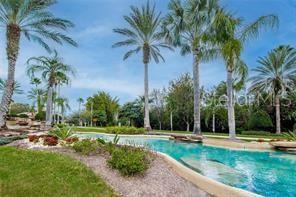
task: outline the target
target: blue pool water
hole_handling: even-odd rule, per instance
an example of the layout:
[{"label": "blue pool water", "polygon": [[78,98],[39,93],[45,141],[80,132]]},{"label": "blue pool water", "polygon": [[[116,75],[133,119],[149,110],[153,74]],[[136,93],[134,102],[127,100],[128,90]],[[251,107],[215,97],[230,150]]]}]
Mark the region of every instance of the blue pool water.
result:
[{"label": "blue pool water", "polygon": [[[124,144],[143,145],[155,151],[161,152],[166,154],[194,170],[208,177],[229,185],[256,193],[265,196],[275,197],[280,196],[288,197],[289,196],[296,196],[296,155],[286,154],[281,152],[269,151],[271,152],[251,151],[241,151],[207,146],[200,144],[192,144],[176,142],[165,139],[158,138],[136,137],[120,137],[120,143]],[[79,134],[80,137],[91,138],[102,138],[106,140],[112,140],[114,136],[110,136],[102,134]]]}]

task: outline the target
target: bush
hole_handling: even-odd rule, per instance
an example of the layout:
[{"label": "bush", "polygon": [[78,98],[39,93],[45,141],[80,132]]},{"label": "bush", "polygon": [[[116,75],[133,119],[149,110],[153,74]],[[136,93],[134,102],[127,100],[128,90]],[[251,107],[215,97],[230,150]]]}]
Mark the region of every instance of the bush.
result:
[{"label": "bush", "polygon": [[35,115],[35,120],[40,121],[45,121],[46,117],[46,113],[43,111],[38,113]]},{"label": "bush", "polygon": [[143,134],[145,133],[145,129],[144,128],[128,127],[107,127],[106,129],[107,133],[116,134]]},{"label": "bush", "polygon": [[111,154],[111,157],[108,161],[108,165],[113,168],[119,170],[120,173],[125,176],[130,176],[143,173],[148,169],[150,161],[149,160],[149,153],[146,151],[142,149],[125,146],[121,146],[123,147],[118,147],[114,148]]},{"label": "bush", "polygon": [[273,126],[272,121],[269,115],[264,111],[259,111],[252,113],[248,122],[248,125],[249,129],[258,130],[264,130],[269,129]]},{"label": "bush", "polygon": [[29,138],[29,142],[34,142],[35,143],[39,141],[39,136],[35,135],[29,135],[28,138]]},{"label": "bush", "polygon": [[17,116],[20,118],[28,118],[30,117],[26,114],[21,114]]},{"label": "bush", "polygon": [[90,155],[92,153],[98,152],[102,152],[102,146],[96,141],[91,140],[87,139],[83,139],[85,140],[79,141],[74,143],[73,148],[75,151],[84,155]]},{"label": "bush", "polygon": [[77,137],[69,137],[71,138],[66,138],[65,140],[68,144],[72,144],[79,141],[79,138]]},{"label": "bush", "polygon": [[72,136],[73,135],[72,128],[73,127],[70,127],[64,124],[59,124],[55,126],[49,133],[49,135],[54,136],[62,140],[64,140]]},{"label": "bush", "polygon": [[242,131],[241,134],[244,135],[255,135],[262,136],[266,136],[275,135],[269,132],[263,131]]},{"label": "bush", "polygon": [[56,146],[58,143],[58,138],[54,136],[45,136],[44,139],[44,145],[51,146]]},{"label": "bush", "polygon": [[9,144],[14,141],[23,139],[27,138],[27,135],[20,135],[18,136],[14,136],[4,137],[0,137],[0,146],[3,145]]}]

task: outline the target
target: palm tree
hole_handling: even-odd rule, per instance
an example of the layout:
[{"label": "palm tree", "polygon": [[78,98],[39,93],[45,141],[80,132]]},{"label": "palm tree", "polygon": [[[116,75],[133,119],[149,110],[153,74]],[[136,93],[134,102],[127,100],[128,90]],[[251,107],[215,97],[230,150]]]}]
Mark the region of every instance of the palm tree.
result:
[{"label": "palm tree", "polygon": [[[22,91],[20,83],[16,82],[14,82],[13,87],[13,91],[11,97],[12,98],[14,94],[23,94],[23,89]],[[5,90],[7,85],[7,80],[4,80],[0,78],[0,93],[4,94],[2,93],[6,91]],[[8,104],[8,111],[6,112],[7,114],[10,110],[11,102],[12,104],[13,100],[11,98]],[[5,125],[1,125],[4,127],[6,127],[6,124],[3,124]]]},{"label": "palm tree", "polygon": [[45,99],[45,95],[46,93],[43,89],[37,88],[32,88],[28,93],[28,99],[33,100],[33,105],[34,107],[37,102],[37,113],[38,113],[42,112],[45,102],[44,103]]},{"label": "palm tree", "polygon": [[165,37],[167,42],[177,46],[181,47],[181,55],[185,55],[191,53],[193,54],[193,70],[194,92],[194,122],[193,133],[201,135],[200,112],[200,99],[201,95],[200,90],[200,71],[199,65],[201,61],[207,61],[215,57],[216,51],[211,44],[210,39],[212,32],[212,27],[216,11],[218,8],[218,0],[186,0],[183,5],[180,0],[171,0],[168,7],[169,9],[169,14],[165,18],[163,24],[163,33]]},{"label": "palm tree", "polygon": [[135,48],[130,50],[125,54],[123,59],[125,60],[131,56],[131,55],[139,53],[141,51],[143,56],[142,60],[144,64],[144,81],[145,111],[144,126],[147,130],[151,130],[149,114],[149,103],[148,70],[148,65],[152,58],[158,64],[160,60],[164,61],[164,59],[160,52],[160,48],[164,48],[171,49],[171,47],[164,43],[159,31],[161,22],[160,13],[156,13],[155,6],[151,7],[148,2],[146,5],[141,8],[131,6],[131,12],[129,16],[124,16],[125,21],[128,23],[129,27],[127,28],[120,28],[114,29],[114,32],[122,35],[126,37],[126,40],[117,43],[112,46],[115,47],[127,46]]},{"label": "palm tree", "polygon": [[79,105],[79,110],[78,108],[79,112],[79,123],[81,127],[81,122],[82,124],[81,119],[81,106],[84,102],[83,98],[78,98],[77,101]]},{"label": "palm tree", "polygon": [[241,18],[236,18],[231,14],[222,9],[217,12],[214,24],[217,32],[215,41],[216,40],[219,46],[221,54],[224,60],[226,65],[227,75],[227,81],[228,111],[228,115],[229,135],[230,139],[236,139],[235,120],[234,104],[233,95],[234,97],[233,88],[233,76],[234,70],[238,67],[245,67],[245,65],[241,59],[241,55],[243,48],[244,43],[249,39],[258,37],[261,29],[269,27],[273,28],[278,26],[278,20],[277,16],[273,15],[262,16],[258,18],[255,22],[248,24],[243,24],[244,20]]},{"label": "palm tree", "polygon": [[255,75],[249,79],[253,82],[252,83],[250,89],[251,92],[259,93],[265,92],[270,93],[273,97],[274,102],[276,111],[276,133],[279,134],[281,133],[280,103],[281,95],[285,95],[288,91],[292,91],[296,80],[296,49],[288,45],[284,45],[276,48],[269,52],[267,56],[259,58],[258,63],[261,65],[254,69]]},{"label": "palm tree", "polygon": [[[58,114],[60,114],[61,116],[61,120],[62,124],[64,122],[65,112],[68,110],[70,110],[69,101],[67,98],[63,97],[60,97],[56,98],[56,101],[58,109]],[[59,118],[60,116],[58,115],[58,116],[57,122],[59,123],[60,122]]]},{"label": "palm tree", "polygon": [[47,50],[50,51],[50,48],[46,42],[48,40],[61,44],[65,42],[75,46],[78,45],[71,38],[63,34],[60,30],[65,31],[74,25],[71,22],[63,19],[57,18],[47,9],[57,2],[54,0],[44,0],[40,1],[34,0],[0,0],[0,26],[6,27],[7,45],[6,49],[8,62],[8,66],[7,83],[6,88],[2,97],[0,108],[0,128],[5,124],[5,119],[12,96],[14,83],[15,69],[16,62],[19,54],[19,48],[21,37],[21,35],[25,36],[28,40],[37,42]]},{"label": "palm tree", "polygon": [[46,125],[49,126],[52,124],[52,120],[53,100],[53,89],[56,83],[57,84],[59,81],[64,80],[68,81],[70,80],[70,76],[75,76],[75,72],[71,66],[63,63],[63,60],[57,55],[56,51],[52,58],[43,56],[39,57],[34,57],[30,58],[27,62],[28,66],[27,70],[27,74],[30,76],[35,76],[36,73],[41,73],[41,76],[43,80],[47,83],[48,87],[47,99],[46,110]]}]

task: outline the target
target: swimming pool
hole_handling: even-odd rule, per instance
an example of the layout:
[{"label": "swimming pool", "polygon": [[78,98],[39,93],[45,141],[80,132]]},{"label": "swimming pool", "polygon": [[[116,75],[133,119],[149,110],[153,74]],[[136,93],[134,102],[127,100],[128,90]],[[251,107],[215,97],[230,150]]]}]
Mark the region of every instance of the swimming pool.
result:
[{"label": "swimming pool", "polygon": [[[152,150],[164,153],[170,156],[185,165],[203,175],[228,185],[246,190],[265,196],[296,196],[296,155],[284,154],[286,153],[272,151],[268,152],[256,151],[245,151],[233,150],[202,145],[203,144],[192,144],[176,142],[160,138],[151,137],[121,136],[119,143],[124,144],[139,145],[143,145]],[[102,138],[106,140],[112,140],[115,136],[93,133],[88,133],[86,134],[78,134],[79,137],[88,138]]]}]

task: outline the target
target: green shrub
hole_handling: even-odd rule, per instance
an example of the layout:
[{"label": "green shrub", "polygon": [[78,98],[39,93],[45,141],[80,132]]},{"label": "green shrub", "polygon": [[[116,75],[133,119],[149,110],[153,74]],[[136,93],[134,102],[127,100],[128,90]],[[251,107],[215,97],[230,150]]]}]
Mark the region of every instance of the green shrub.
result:
[{"label": "green shrub", "polygon": [[124,127],[107,127],[106,130],[107,133],[116,134],[143,134],[145,133],[145,129],[143,128],[130,127],[126,127],[122,126]]},{"label": "green shrub", "polygon": [[101,152],[103,149],[101,145],[96,141],[91,140],[87,139],[83,139],[85,140],[79,141],[74,143],[73,148],[75,151],[84,155],[88,155],[92,153],[99,152]]},{"label": "green shrub", "polygon": [[149,153],[146,151],[142,149],[125,146],[121,146],[123,147],[118,147],[114,148],[111,154],[111,157],[108,161],[108,165],[113,168],[119,170],[120,173],[125,176],[130,176],[143,173],[148,169],[150,161],[149,160]]},{"label": "green shrub", "polygon": [[101,139],[102,138],[97,138],[97,142],[103,145],[107,144],[106,143],[105,140]]},{"label": "green shrub", "polygon": [[38,113],[35,115],[35,120],[40,121],[45,121],[46,117],[46,113],[43,111]]},{"label": "green shrub", "polygon": [[244,135],[253,135],[264,136],[262,135],[266,136],[275,135],[275,134],[265,131],[242,131],[241,134]]},{"label": "green shrub", "polygon": [[21,118],[28,118],[30,117],[26,114],[19,114],[18,117]]},{"label": "green shrub", "polygon": [[48,133],[49,135],[57,137],[59,139],[64,140],[72,136],[73,135],[72,128],[73,127],[70,127],[64,124],[59,124],[57,125]]},{"label": "green shrub", "polygon": [[272,121],[269,115],[264,111],[259,111],[252,113],[248,122],[248,125],[249,129],[254,130],[264,130],[269,129],[273,126]]},{"label": "green shrub", "polygon": [[0,137],[0,146],[3,145],[5,145],[17,140],[19,140],[27,138],[27,135],[20,135],[18,136],[14,136],[4,137]]}]

